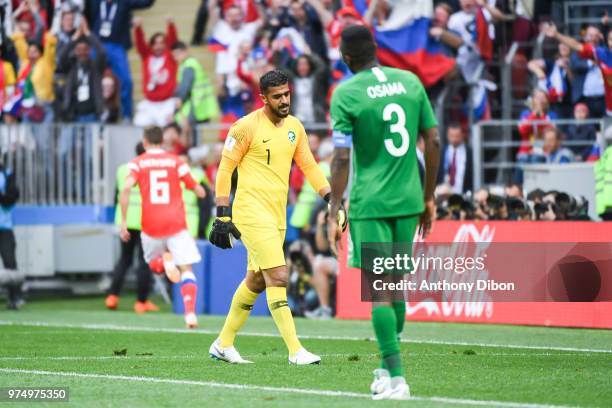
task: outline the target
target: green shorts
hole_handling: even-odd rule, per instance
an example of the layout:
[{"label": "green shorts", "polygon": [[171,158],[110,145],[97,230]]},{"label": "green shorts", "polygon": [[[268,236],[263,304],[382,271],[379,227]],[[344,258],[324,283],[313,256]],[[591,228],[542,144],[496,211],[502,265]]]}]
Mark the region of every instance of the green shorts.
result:
[{"label": "green shorts", "polygon": [[404,245],[412,247],[413,239],[420,219],[420,215],[414,215],[400,217],[369,219],[349,220],[350,238],[348,247],[349,263],[349,267],[361,268],[361,248],[363,243],[400,243]]}]

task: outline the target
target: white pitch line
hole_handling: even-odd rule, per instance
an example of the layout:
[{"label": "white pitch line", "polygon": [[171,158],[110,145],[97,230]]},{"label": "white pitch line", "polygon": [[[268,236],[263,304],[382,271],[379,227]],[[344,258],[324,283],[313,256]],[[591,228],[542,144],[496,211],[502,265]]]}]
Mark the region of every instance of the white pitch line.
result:
[{"label": "white pitch line", "polygon": [[[0,320],[0,325],[17,326],[27,326],[48,327],[59,328],[57,327],[69,328],[99,330],[166,333],[203,334],[208,334],[217,335],[218,331],[214,330],[198,329],[164,328],[150,327],[130,326],[107,324],[82,324],[56,323],[29,321],[23,321],[17,322]],[[612,349],[598,349],[556,346],[527,345],[509,344],[465,342],[455,341],[430,340],[401,339],[401,343],[426,344],[452,346],[466,346],[481,347],[557,351],[587,353],[612,353]],[[342,336],[314,335],[300,335],[300,339],[323,340],[360,341],[375,341],[374,337]],[[272,337],[277,338],[279,334],[273,333],[249,332],[240,332],[240,336],[266,337]]]},{"label": "white pitch line", "polygon": [[[86,378],[109,380],[129,381],[151,383],[158,383],[184,385],[193,385],[216,388],[223,388],[247,390],[313,395],[321,396],[359,398],[370,398],[370,394],[342,391],[265,386],[255,385],[224,383],[209,381],[183,380],[176,380],[163,378],[86,373],[55,371],[33,370],[4,368],[0,368],[0,372],[9,373],[63,377]],[[464,399],[441,397],[420,397],[412,396],[411,400],[435,402],[460,405],[474,405],[491,407],[524,408],[570,408],[568,406],[510,402],[491,400],[482,400]]]}]

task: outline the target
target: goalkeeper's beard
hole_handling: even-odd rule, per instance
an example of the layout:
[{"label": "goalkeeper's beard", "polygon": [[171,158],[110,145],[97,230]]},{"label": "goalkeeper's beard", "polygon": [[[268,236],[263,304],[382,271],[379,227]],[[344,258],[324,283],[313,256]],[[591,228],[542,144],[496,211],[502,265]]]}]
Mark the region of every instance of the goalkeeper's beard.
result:
[{"label": "goalkeeper's beard", "polygon": [[[289,115],[290,111],[290,105],[283,105],[278,107],[278,109],[275,108],[270,105],[269,106],[269,107],[273,114],[279,118],[282,119],[286,118]],[[281,108],[285,108],[287,109],[286,113],[282,113],[280,110]]]}]

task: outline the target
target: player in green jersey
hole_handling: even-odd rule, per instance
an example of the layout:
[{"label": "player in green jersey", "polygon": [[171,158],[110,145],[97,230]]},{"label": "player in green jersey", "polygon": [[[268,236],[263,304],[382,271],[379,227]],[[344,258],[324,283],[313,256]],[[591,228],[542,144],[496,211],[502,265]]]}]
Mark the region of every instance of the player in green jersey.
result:
[{"label": "player in green jersey", "polygon": [[[376,60],[376,44],[370,31],[364,26],[351,26],[342,31],[340,49],[344,61],[355,75],[337,87],[332,96],[331,113],[335,150],[331,168],[332,177],[331,182],[332,193],[330,214],[337,214],[348,180],[351,147],[353,151],[353,178],[349,201],[349,224],[350,232],[349,265],[361,269],[362,243],[403,243],[411,246],[417,227],[424,237],[430,230],[435,213],[434,192],[439,162],[439,139],[436,120],[430,103],[422,84],[414,74],[402,70],[379,66]],[[371,387],[374,399],[407,399],[410,395],[400,360],[399,337],[405,321],[406,304],[402,294],[386,297],[383,302],[373,302],[372,320],[382,359],[382,367],[374,371],[374,381]],[[426,163],[424,189],[420,182],[416,151],[418,133],[423,134],[426,144],[425,159]],[[336,218],[330,216],[328,227],[330,239],[335,246],[341,234]]]}]

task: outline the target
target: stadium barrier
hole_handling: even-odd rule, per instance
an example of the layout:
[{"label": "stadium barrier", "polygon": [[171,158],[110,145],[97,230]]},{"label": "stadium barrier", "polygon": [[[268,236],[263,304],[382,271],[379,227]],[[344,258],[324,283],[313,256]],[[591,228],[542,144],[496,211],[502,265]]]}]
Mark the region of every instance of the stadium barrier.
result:
[{"label": "stadium barrier", "polygon": [[[476,123],[472,128],[470,142],[472,148],[473,168],[473,182],[475,191],[487,184],[504,184],[513,177],[514,172],[524,166],[529,166],[529,164],[519,164],[516,159],[517,150],[522,144],[520,135],[518,131],[519,120],[488,120]],[[607,144],[604,134],[607,127],[604,119],[590,119],[579,122],[574,120],[529,121],[536,134],[538,126],[551,123],[565,133],[570,125],[594,125],[597,131],[597,139],[592,141],[563,141],[561,146],[571,149],[586,149],[592,147],[596,144],[595,150],[603,150]]]},{"label": "stadium barrier", "polygon": [[[406,319],[417,321],[457,322],[466,323],[481,323],[598,328],[612,328],[612,309],[609,302],[455,302],[451,301],[437,302],[430,301],[412,302],[408,299]],[[597,223],[587,222],[533,222],[529,221],[515,222],[504,221],[486,222],[439,221],[435,224],[431,235],[427,238],[427,242],[440,243],[465,242],[564,243],[608,243],[612,232],[612,224],[604,222]],[[371,303],[361,301],[361,281],[360,270],[346,267],[347,254],[344,250],[340,255],[340,268],[337,280],[337,317],[343,319],[369,319],[371,314]],[[601,291],[611,292],[612,278],[607,268],[600,276],[602,283]],[[547,279],[550,271],[542,270],[540,276],[533,279]],[[612,261],[612,249],[607,258],[608,262]]]}]

